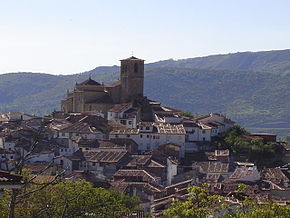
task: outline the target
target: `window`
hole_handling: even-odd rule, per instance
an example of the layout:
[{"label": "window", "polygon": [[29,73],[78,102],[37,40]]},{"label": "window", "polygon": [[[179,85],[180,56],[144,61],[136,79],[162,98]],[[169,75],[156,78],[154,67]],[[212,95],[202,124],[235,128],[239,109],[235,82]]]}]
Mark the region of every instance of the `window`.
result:
[{"label": "window", "polygon": [[63,149],[61,149],[61,152],[63,152]]},{"label": "window", "polygon": [[138,73],[138,64],[136,62],[134,65],[134,73]]},{"label": "window", "polygon": [[203,141],[205,141],[205,137],[203,137]]},{"label": "window", "polygon": [[147,135],[147,138],[149,138],[149,135]]},{"label": "window", "polygon": [[202,130],[202,133],[205,134],[205,130]]},{"label": "window", "polygon": [[65,136],[65,133],[63,131],[62,136]]},{"label": "window", "polygon": [[85,148],[85,150],[89,150],[89,148]]},{"label": "window", "polygon": [[128,124],[131,125],[132,123],[132,121],[128,121]]},{"label": "window", "polygon": [[60,165],[63,166],[63,160],[60,160]]},{"label": "window", "polygon": [[150,127],[146,127],[146,130],[150,130]]},{"label": "window", "polygon": [[128,133],[127,137],[129,138],[130,136]]},{"label": "window", "polygon": [[94,162],[93,161],[92,166],[96,166],[96,163]]},{"label": "window", "polygon": [[144,136],[141,134],[140,137],[141,138]]}]

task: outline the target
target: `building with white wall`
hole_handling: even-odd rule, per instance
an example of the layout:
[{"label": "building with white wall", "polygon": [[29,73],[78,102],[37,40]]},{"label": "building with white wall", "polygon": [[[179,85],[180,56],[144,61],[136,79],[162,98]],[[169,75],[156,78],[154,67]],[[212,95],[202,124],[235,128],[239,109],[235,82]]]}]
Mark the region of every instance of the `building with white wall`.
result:
[{"label": "building with white wall", "polygon": [[156,150],[160,144],[173,143],[181,146],[182,157],[184,154],[185,137],[186,133],[184,128],[182,124],[176,125],[167,124],[161,123],[143,122],[138,124],[138,127],[135,129],[122,129],[114,130],[110,133],[109,138],[130,138],[134,140],[138,145],[138,150],[142,152],[152,150]]}]

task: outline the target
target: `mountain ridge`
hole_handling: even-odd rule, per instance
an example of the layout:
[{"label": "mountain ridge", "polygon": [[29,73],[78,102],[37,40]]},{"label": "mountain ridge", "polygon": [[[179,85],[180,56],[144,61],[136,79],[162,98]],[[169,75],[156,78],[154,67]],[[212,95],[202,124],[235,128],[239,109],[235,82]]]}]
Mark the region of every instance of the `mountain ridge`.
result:
[{"label": "mountain ridge", "polygon": [[[253,125],[290,117],[290,74],[290,49],[261,52],[245,52],[230,54],[214,55],[210,56],[177,60],[167,60],[151,63],[145,65],[145,94],[148,98],[160,101],[165,105],[200,114],[212,112],[220,112],[225,113],[242,124],[246,123]],[[90,76],[99,82],[110,83],[119,78],[119,66],[102,66],[82,73],[67,75],[55,75],[29,72],[0,74],[0,112],[15,111],[21,111],[39,114],[51,113],[54,109],[59,110],[60,100],[66,95],[66,89],[72,89],[75,83],[85,80]]]}]

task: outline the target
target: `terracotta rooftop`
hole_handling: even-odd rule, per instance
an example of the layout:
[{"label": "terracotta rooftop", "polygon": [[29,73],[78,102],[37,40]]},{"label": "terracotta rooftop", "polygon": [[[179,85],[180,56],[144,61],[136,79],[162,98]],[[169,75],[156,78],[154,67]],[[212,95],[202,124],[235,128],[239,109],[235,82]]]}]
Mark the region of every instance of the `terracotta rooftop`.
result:
[{"label": "terracotta rooftop", "polygon": [[125,103],[123,104],[115,104],[112,108],[108,110],[108,112],[112,112],[119,113],[123,112],[131,107],[132,104],[130,103]]},{"label": "terracotta rooftop", "polygon": [[178,187],[178,189],[186,187],[189,185],[190,186],[192,185],[193,181],[194,180],[191,179],[184,181],[174,184],[170,185],[165,187],[167,190],[172,189],[176,190]]},{"label": "terracotta rooftop", "polygon": [[108,148],[121,147],[117,145],[110,140],[91,139],[84,139],[82,138],[77,141],[77,142],[79,146],[79,147],[83,147],[98,148]]},{"label": "terracotta rooftop", "polygon": [[262,171],[262,176],[263,178],[272,182],[276,184],[283,183],[289,183],[289,180],[282,171],[278,168],[266,168],[266,169]]},{"label": "terracotta rooftop", "polygon": [[212,173],[214,174],[207,174],[206,181],[207,179],[207,182],[213,183],[217,183],[220,178],[221,178],[221,174],[217,173]]},{"label": "terracotta rooftop", "polygon": [[67,127],[60,130],[60,132],[76,133],[87,134],[99,134],[104,132],[102,131],[101,131],[94,126],[87,123],[81,122],[77,122]]},{"label": "terracotta rooftop", "polygon": [[117,163],[120,161],[126,156],[127,152],[128,151],[122,150],[100,150],[96,151],[84,151],[83,153],[86,160],[90,162],[107,163]]},{"label": "terracotta rooftop", "polygon": [[126,129],[127,127],[125,125],[121,124],[114,120],[110,120],[109,119],[108,124],[112,129]]},{"label": "terracotta rooftop", "polygon": [[22,178],[22,176],[10,173],[11,172],[0,170],[0,187],[1,185],[12,184],[21,184],[23,183]]},{"label": "terracotta rooftop", "polygon": [[71,123],[64,119],[53,119],[49,125],[50,128],[54,130],[58,131],[62,129],[66,128],[71,125]]},{"label": "terracotta rooftop", "polygon": [[33,173],[37,173],[43,171],[45,169],[49,170],[47,169],[54,167],[55,165],[48,162],[36,162],[30,163],[28,162],[24,164],[24,168],[28,169]]},{"label": "terracotta rooftop", "polygon": [[132,159],[133,158],[126,166],[128,167],[132,167],[145,166],[147,163],[148,165],[152,157],[152,155],[132,155]]},{"label": "terracotta rooftop", "polygon": [[224,163],[217,161],[209,161],[205,162],[195,162],[194,165],[200,166],[206,174],[207,173],[228,173],[229,168],[229,164],[228,163]]},{"label": "terracotta rooftop", "polygon": [[236,168],[232,175],[231,174],[229,178],[227,179],[232,180],[237,180],[253,176],[255,175],[256,170],[254,170],[254,167],[247,167],[243,166],[245,167],[240,167]]},{"label": "terracotta rooftop", "polygon": [[126,182],[123,178],[123,180],[112,181],[111,184],[114,189],[122,192],[126,192],[124,191],[129,187],[134,187],[138,188],[138,187],[142,189],[145,193],[153,194],[157,193],[161,193],[164,191],[164,187],[159,185],[155,183],[143,182]]},{"label": "terracotta rooftop", "polygon": [[114,177],[114,180],[125,179],[126,181],[131,179],[134,178],[137,180],[145,182],[156,182],[157,180],[157,178],[152,175],[148,172],[144,170],[130,169],[121,169],[116,172],[113,177]]}]

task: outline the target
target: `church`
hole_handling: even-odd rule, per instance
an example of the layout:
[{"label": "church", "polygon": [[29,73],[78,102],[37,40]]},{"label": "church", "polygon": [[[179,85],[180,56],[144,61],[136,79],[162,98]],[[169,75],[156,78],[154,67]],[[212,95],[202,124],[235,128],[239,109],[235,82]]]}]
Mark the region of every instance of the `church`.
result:
[{"label": "church", "polygon": [[132,57],[125,59],[121,60],[120,76],[120,80],[108,85],[101,84],[95,81],[90,78],[85,81],[80,83],[76,83],[74,90],[70,92],[68,91],[65,99],[61,101],[61,110],[65,113],[74,113],[93,112],[97,112],[106,113],[110,109],[116,104],[120,104],[132,102],[141,101],[144,99],[143,93],[144,87],[144,60],[132,56]]}]

